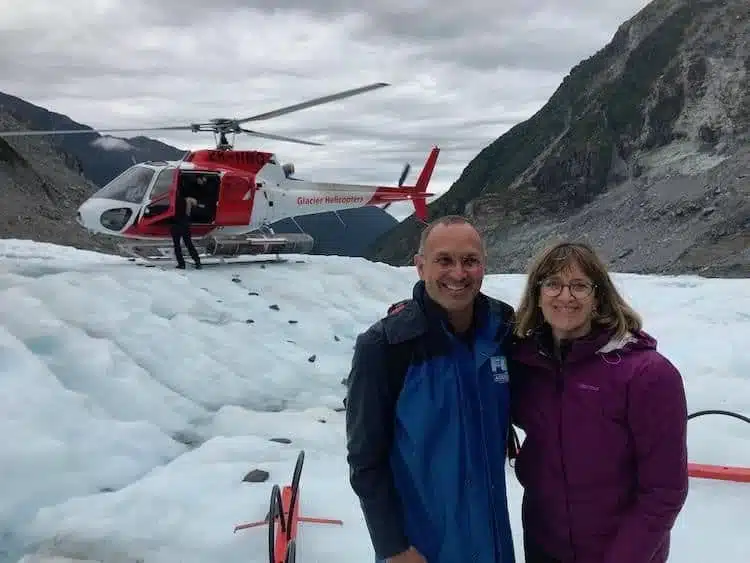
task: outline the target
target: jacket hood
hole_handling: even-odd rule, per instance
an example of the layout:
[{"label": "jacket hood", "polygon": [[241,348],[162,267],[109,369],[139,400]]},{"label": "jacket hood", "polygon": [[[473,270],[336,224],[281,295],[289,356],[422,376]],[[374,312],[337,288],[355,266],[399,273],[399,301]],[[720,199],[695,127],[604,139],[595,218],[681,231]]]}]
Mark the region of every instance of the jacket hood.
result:
[{"label": "jacket hood", "polygon": [[[562,343],[566,363],[572,363],[598,355],[605,361],[617,361],[622,357],[635,351],[650,350],[657,350],[657,340],[645,331],[629,332],[623,337],[617,337],[614,330],[599,326],[595,326],[589,334],[583,337]],[[551,327],[546,323],[536,331],[527,337],[517,340],[514,350],[515,361],[528,365],[535,365],[546,364],[554,357]]]}]

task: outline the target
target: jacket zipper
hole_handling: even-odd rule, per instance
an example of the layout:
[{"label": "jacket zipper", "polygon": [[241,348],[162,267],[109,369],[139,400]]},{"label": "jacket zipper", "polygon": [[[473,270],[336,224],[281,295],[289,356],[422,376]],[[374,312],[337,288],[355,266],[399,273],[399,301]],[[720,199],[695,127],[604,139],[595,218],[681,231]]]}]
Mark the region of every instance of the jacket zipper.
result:
[{"label": "jacket zipper", "polygon": [[563,426],[563,410],[565,383],[562,365],[558,359],[556,366],[556,387],[558,399],[559,418],[558,425],[558,439],[560,454],[560,461],[564,484],[565,504],[568,522],[568,539],[571,552],[573,555],[573,562],[576,558],[573,537],[571,512],[568,491],[568,483],[565,460]]},{"label": "jacket zipper", "polygon": [[[479,374],[478,370],[473,370],[474,376],[474,392],[480,408],[479,425],[479,429],[481,438],[479,444],[483,461],[485,475],[489,489],[488,491],[489,503],[489,524],[491,532],[495,556],[496,558],[500,553],[500,547],[497,542],[497,520],[495,510],[495,502],[496,494],[493,488],[494,484],[491,473],[486,443],[488,438],[486,435],[483,405]],[[469,352],[469,357],[473,366],[474,360],[474,355],[471,346],[467,346]],[[461,343],[459,345],[466,346],[465,344]]]},{"label": "jacket zipper", "polygon": [[[480,417],[482,426],[483,444],[483,448],[485,463],[485,470],[489,486],[491,527],[493,532],[493,542],[495,549],[495,556],[500,558],[501,563],[505,563],[502,558],[504,554],[499,538],[500,534],[496,503],[497,494],[490,466],[486,444],[487,440],[491,437],[487,437],[484,428],[484,416]],[[512,325],[506,322],[504,327],[505,329],[501,338],[498,339],[496,334],[495,339],[500,345],[502,354],[507,356],[508,352],[508,347],[507,342],[512,329]],[[504,449],[503,455],[507,455],[508,449],[508,441],[510,440],[512,419],[510,414],[511,404],[508,400],[507,407],[509,412],[508,417],[508,429],[506,433],[506,445]],[[479,389],[479,381],[477,378],[477,387],[480,410],[482,406],[482,398]],[[478,371],[476,374],[478,379],[479,374]]]},{"label": "jacket zipper", "polygon": [[[486,443],[489,438],[486,434],[485,422],[482,399],[482,393],[480,387],[479,371],[474,370],[475,392],[480,408],[480,418],[481,450],[484,463],[484,468],[488,486],[490,528],[492,533],[492,537],[495,557],[502,558],[503,552],[498,540],[499,532],[499,524],[496,509],[496,492],[491,470]],[[507,353],[504,344],[511,329],[510,325],[506,323],[504,337],[500,340],[503,354]],[[471,346],[468,346],[469,354],[473,365],[474,359],[474,355]],[[510,409],[510,402],[507,407]],[[505,450],[507,453],[507,444]]]}]

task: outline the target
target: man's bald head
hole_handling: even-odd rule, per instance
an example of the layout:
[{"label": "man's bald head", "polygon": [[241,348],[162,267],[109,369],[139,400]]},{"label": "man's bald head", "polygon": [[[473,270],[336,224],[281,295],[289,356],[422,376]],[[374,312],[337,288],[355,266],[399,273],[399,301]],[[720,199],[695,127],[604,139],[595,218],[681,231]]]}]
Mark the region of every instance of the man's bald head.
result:
[{"label": "man's bald head", "polygon": [[437,219],[429,224],[421,233],[417,254],[424,257],[426,245],[431,233],[437,228],[441,226],[464,225],[473,229],[476,233],[482,248],[482,253],[485,254],[486,252],[482,238],[478,231],[471,221],[465,217],[460,215],[448,215]]}]

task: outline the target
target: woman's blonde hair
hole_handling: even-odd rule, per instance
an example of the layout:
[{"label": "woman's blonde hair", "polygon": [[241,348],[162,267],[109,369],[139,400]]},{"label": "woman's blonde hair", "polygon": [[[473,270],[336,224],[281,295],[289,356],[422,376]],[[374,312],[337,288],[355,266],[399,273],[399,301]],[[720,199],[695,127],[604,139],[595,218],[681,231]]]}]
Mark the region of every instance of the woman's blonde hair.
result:
[{"label": "woman's blonde hair", "polygon": [[573,243],[567,242],[556,244],[542,251],[534,260],[528,272],[526,287],[517,311],[515,333],[520,337],[528,336],[545,322],[540,308],[539,295],[540,282],[571,267],[576,263],[594,284],[594,294],[597,300],[597,305],[592,323],[614,330],[616,338],[623,338],[627,333],[641,331],[642,323],[640,316],[621,296],[615,287],[604,264],[591,247],[584,243]]}]

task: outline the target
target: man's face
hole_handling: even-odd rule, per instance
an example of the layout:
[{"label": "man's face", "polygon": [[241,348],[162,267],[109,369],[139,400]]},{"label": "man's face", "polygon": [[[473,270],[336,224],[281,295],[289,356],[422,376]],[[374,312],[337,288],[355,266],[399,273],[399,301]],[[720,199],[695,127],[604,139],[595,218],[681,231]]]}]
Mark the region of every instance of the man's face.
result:
[{"label": "man's face", "polygon": [[485,268],[480,236],[472,226],[467,224],[454,224],[452,225],[438,225],[430,233],[425,243],[424,256],[415,256],[415,263],[420,277],[425,283],[428,295],[448,312],[460,312],[472,307],[474,299],[481,289]]}]

